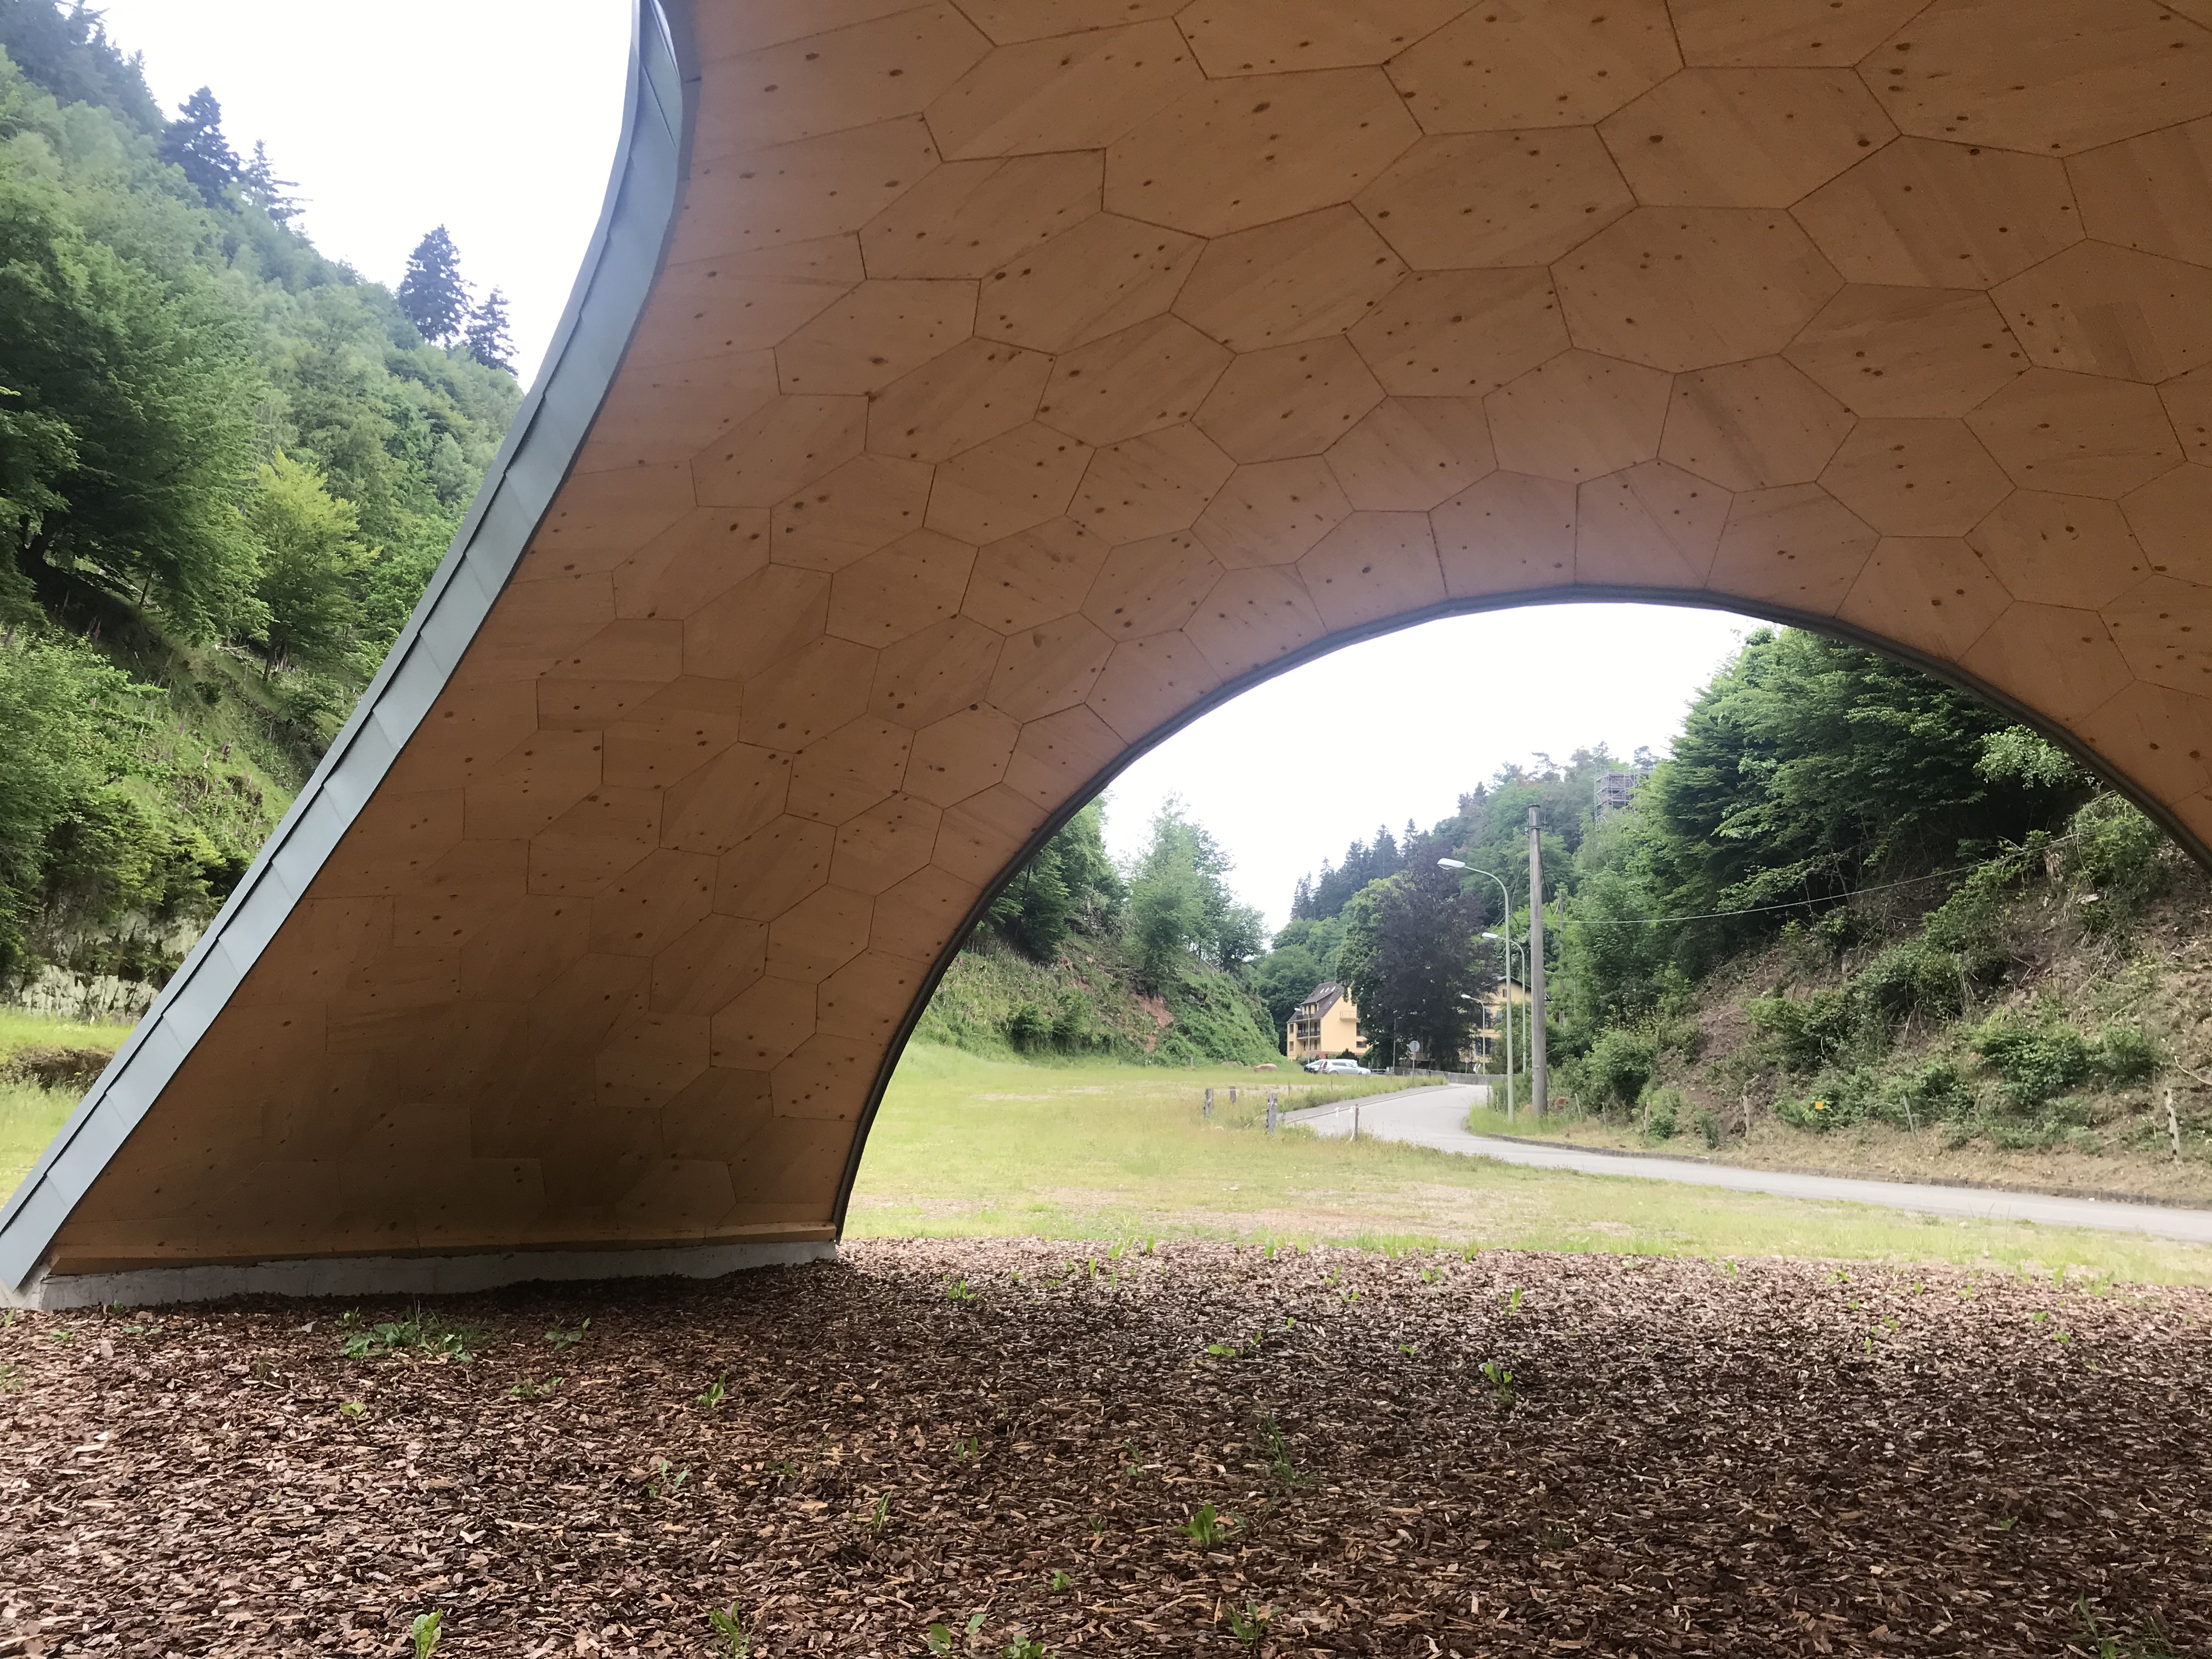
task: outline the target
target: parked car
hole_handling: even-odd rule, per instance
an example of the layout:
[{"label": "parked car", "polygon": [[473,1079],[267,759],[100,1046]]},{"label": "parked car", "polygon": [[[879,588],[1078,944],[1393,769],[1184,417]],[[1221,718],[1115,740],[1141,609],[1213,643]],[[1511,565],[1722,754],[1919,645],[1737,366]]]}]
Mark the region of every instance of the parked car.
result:
[{"label": "parked car", "polygon": [[1330,1074],[1374,1075],[1369,1069],[1350,1059],[1339,1057],[1325,1059],[1310,1069]]}]

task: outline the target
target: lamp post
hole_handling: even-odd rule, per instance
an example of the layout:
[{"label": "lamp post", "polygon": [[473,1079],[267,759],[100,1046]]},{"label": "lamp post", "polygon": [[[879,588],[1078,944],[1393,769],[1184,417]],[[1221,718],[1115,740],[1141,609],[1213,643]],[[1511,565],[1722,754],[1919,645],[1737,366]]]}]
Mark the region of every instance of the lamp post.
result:
[{"label": "lamp post", "polygon": [[1516,1016],[1511,1000],[1511,991],[1516,982],[1514,964],[1520,953],[1509,940],[1503,940],[1498,933],[1486,933],[1480,937],[1503,945],[1505,969],[1502,1007],[1504,1030],[1509,1123],[1515,1118],[1516,1068],[1514,1058]]},{"label": "lamp post", "polygon": [[[1503,879],[1498,875],[1454,859],[1441,858],[1437,861],[1442,868],[1480,875],[1493,881],[1500,889],[1507,975],[1504,998],[1507,1048],[1508,1121],[1513,1121],[1515,1103],[1515,1077],[1512,1056],[1513,1049],[1512,969],[1514,949],[1510,936],[1510,895]],[[1486,933],[1482,937],[1495,940],[1499,936]]]}]

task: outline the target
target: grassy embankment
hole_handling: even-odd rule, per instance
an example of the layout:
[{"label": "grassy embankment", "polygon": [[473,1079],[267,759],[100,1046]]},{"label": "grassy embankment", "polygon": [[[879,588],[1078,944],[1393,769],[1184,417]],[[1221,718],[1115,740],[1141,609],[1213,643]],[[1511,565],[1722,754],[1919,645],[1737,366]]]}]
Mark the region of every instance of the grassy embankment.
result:
[{"label": "grassy embankment", "polygon": [[0,1200],[10,1193],[69,1115],[80,1096],[76,1090],[43,1087],[13,1073],[9,1060],[21,1048],[50,1046],[112,1050],[119,1046],[131,1028],[118,1024],[79,1024],[56,1020],[16,1008],[0,1006]]},{"label": "grassy embankment", "polygon": [[1231,1074],[1103,1066],[1033,1066],[916,1045],[902,1061],[871,1136],[848,1223],[849,1237],[1024,1237],[1105,1242],[1176,1236],[1285,1244],[1328,1243],[1386,1248],[1454,1245],[1671,1255],[1809,1256],[2091,1273],[2136,1281],[2212,1283],[2212,1249],[2172,1242],[2002,1222],[1955,1222],[1882,1210],[1522,1168],[1377,1141],[1325,1140],[1296,1129],[1270,1139],[1220,1111],[1210,1125],[1198,1115],[1202,1087]]}]

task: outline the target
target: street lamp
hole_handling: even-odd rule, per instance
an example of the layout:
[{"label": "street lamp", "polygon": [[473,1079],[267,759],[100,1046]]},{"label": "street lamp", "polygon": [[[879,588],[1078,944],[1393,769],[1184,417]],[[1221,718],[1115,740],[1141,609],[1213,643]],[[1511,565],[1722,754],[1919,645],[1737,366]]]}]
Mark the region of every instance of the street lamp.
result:
[{"label": "street lamp", "polygon": [[[1439,858],[1437,864],[1442,868],[1480,875],[1493,881],[1500,889],[1507,973],[1504,1000],[1507,1048],[1508,1121],[1513,1121],[1515,1110],[1515,1079],[1513,1063],[1513,1010],[1511,999],[1514,948],[1510,937],[1510,895],[1503,879],[1494,873],[1454,859]],[[1498,935],[1486,933],[1481,936],[1496,941]]]}]

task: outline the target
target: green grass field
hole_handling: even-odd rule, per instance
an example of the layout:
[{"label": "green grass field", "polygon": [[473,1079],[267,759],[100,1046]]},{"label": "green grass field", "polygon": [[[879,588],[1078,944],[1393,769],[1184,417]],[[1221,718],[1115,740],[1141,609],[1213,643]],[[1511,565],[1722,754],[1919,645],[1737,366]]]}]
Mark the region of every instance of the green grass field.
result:
[{"label": "green grass field", "polygon": [[1042,1066],[984,1060],[945,1048],[913,1047],[902,1062],[872,1133],[848,1221],[848,1237],[1023,1237],[1096,1242],[1183,1237],[1262,1243],[1330,1243],[1391,1248],[1471,1246],[1719,1256],[1804,1256],[2086,1272],[2130,1281],[2212,1283],[2212,1249],[2124,1234],[1921,1217],[1871,1206],[1822,1203],[1512,1166],[1383,1142],[1325,1139],[1294,1129],[1268,1139],[1254,1122],[1200,1121],[1201,1088],[1239,1074],[1105,1066]]},{"label": "green grass field", "polygon": [[[32,1083],[0,1079],[0,1198],[11,1192],[72,1111],[79,1097],[75,1091],[42,1088]],[[118,1047],[131,1028],[120,1024],[63,1022],[21,1010],[0,1007],[0,1072],[15,1049],[37,1045],[94,1048],[112,1051]]]}]

